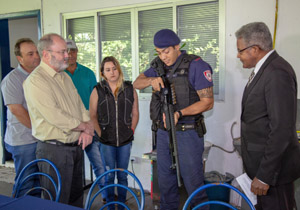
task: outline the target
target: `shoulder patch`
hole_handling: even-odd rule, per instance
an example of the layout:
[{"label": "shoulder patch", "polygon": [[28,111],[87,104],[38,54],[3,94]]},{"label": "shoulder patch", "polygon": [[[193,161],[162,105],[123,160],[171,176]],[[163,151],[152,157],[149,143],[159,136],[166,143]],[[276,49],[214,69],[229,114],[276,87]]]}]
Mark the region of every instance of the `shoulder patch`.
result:
[{"label": "shoulder patch", "polygon": [[199,58],[195,59],[195,61],[199,61],[201,58],[202,57],[197,57]]},{"label": "shoulder patch", "polygon": [[203,72],[204,75],[206,79],[210,82],[212,82],[212,77],[211,70],[207,70]]}]

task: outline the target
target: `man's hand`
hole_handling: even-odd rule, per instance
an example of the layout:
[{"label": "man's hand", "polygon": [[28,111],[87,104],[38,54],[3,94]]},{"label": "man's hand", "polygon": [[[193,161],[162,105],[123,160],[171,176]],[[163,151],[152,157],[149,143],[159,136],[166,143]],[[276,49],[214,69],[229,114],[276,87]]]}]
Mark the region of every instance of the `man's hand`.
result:
[{"label": "man's hand", "polygon": [[92,143],[93,136],[88,134],[84,132],[81,132],[80,136],[79,137],[78,145],[81,145],[82,146],[82,150],[84,150],[88,145]]},{"label": "man's hand", "polygon": [[164,88],[164,84],[161,77],[151,77],[151,79],[150,83],[152,87],[155,91],[160,91],[161,88]]},{"label": "man's hand", "polygon": [[89,135],[94,136],[94,126],[92,122],[93,121],[86,121],[88,122],[84,122],[85,126],[84,130],[82,131]]},{"label": "man's hand", "polygon": [[90,121],[82,122],[75,128],[71,130],[77,131],[80,131],[92,136],[94,136],[94,125],[92,121],[90,120]]},{"label": "man's hand", "polygon": [[251,191],[256,195],[266,195],[269,188],[269,185],[267,184],[262,183],[260,180],[255,177],[252,182],[251,185]]}]

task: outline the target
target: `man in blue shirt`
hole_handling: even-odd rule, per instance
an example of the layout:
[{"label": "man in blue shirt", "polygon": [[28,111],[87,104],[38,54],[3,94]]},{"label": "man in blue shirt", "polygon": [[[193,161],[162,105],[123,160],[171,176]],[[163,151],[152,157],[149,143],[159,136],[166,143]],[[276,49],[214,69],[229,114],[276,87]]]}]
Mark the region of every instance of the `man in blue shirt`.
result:
[{"label": "man in blue shirt", "polygon": [[[77,57],[78,49],[76,44],[73,40],[67,39],[66,42],[68,51],[69,59],[68,61],[69,65],[65,71],[71,78],[87,110],[89,110],[89,101],[91,93],[94,87],[97,83],[96,78],[94,72],[90,69],[82,65],[77,62]],[[100,142],[98,141],[95,133],[92,144],[88,145],[85,150],[88,157],[93,168],[94,173],[97,177],[104,173],[104,168],[100,151]],[[103,179],[100,185],[99,183],[99,187],[103,187],[104,181]],[[105,194],[103,191],[102,196],[105,202]]]},{"label": "man in blue shirt", "polygon": [[[151,67],[143,73],[140,74],[133,84],[134,88],[141,90],[151,85],[154,91],[151,99],[150,110],[150,116],[154,124],[158,126],[157,135],[157,160],[158,180],[161,196],[160,198],[161,210],[173,210],[178,209],[180,200],[178,191],[176,171],[170,168],[172,164],[169,146],[169,134],[166,130],[164,124],[162,105],[162,100],[163,94],[161,90],[165,85],[160,75],[164,75],[169,84],[174,87],[177,103],[173,106],[174,110],[174,118],[176,126],[176,132],[180,173],[187,191],[189,195],[204,183],[202,155],[204,148],[204,141],[203,137],[205,130],[202,112],[212,109],[214,101],[213,94],[212,69],[207,63],[197,56],[189,55],[184,51],[180,51],[180,39],[172,30],[166,29],[162,29],[155,34],[154,39],[155,48],[158,55],[151,63]],[[203,201],[208,200],[205,192],[197,194],[191,202],[191,207],[195,206]],[[162,63],[163,69],[157,67]],[[206,206],[201,209],[207,209]]]}]

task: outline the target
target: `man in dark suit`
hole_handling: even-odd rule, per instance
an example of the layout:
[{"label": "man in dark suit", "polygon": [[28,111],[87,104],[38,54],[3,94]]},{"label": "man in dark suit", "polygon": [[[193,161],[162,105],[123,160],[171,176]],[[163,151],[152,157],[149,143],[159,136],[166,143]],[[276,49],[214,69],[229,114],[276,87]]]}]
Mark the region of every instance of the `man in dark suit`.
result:
[{"label": "man in dark suit", "polygon": [[238,52],[237,56],[243,64],[243,68],[254,68],[254,69],[245,88],[242,101],[241,127],[242,145],[242,156],[244,168],[249,177],[253,180],[251,186],[251,191],[257,195],[257,201],[256,209],[271,210],[290,210],[295,208],[294,189],[293,181],[300,176],[300,150],[295,128],[296,120],[297,96],[297,82],[294,70],[291,65],[273,50],[271,33],[265,23],[259,22],[254,22],[243,26],[235,33],[237,40],[237,48]]}]

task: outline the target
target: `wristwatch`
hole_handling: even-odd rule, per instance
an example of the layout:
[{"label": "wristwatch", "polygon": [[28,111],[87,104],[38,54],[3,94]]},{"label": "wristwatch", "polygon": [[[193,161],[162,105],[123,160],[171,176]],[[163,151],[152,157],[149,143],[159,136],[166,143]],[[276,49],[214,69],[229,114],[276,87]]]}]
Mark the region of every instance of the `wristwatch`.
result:
[{"label": "wristwatch", "polygon": [[181,111],[180,110],[176,111],[179,113],[179,118],[178,119],[182,118],[182,116],[183,116]]}]

